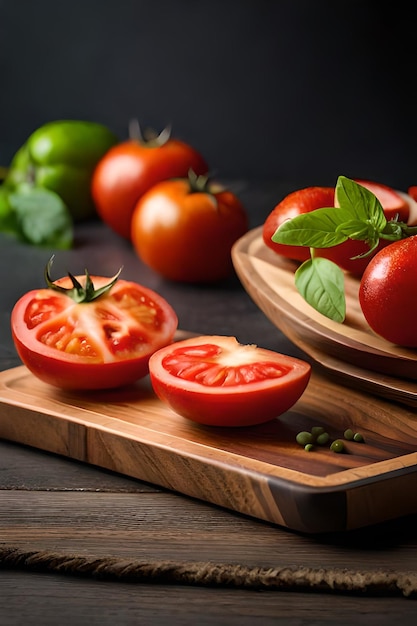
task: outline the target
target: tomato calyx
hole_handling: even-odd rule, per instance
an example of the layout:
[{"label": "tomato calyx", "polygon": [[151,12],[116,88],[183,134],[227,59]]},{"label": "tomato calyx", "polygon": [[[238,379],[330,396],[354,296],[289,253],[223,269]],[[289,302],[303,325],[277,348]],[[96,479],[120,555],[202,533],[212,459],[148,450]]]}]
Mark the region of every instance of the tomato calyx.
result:
[{"label": "tomato calyx", "polygon": [[218,201],[216,196],[213,190],[211,180],[209,175],[207,174],[198,175],[190,168],[188,172],[189,194],[202,193],[208,195],[211,199],[216,207],[218,209]]},{"label": "tomato calyx", "polygon": [[167,143],[171,137],[172,127],[171,125],[166,126],[158,135],[155,130],[151,128],[146,128],[143,132],[137,119],[132,119],[129,123],[129,136],[130,140],[139,143],[142,147],[155,148],[161,147]]},{"label": "tomato calyx", "polygon": [[122,266],[118,271],[110,280],[111,281],[98,289],[95,289],[94,284],[87,269],[85,269],[85,286],[83,286],[69,271],[68,274],[73,286],[72,288],[66,288],[59,285],[52,280],[50,273],[54,257],[53,255],[49,260],[45,268],[44,275],[46,284],[49,289],[62,293],[69,297],[76,303],[87,303],[95,300],[105,293],[108,293],[117,281],[122,271]]}]

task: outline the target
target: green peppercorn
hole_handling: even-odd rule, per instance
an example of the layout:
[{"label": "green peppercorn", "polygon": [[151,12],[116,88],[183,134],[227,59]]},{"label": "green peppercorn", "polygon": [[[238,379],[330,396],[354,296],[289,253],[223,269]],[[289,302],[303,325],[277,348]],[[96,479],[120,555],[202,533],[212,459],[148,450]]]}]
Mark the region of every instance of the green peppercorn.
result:
[{"label": "green peppercorn", "polygon": [[328,443],[329,439],[330,438],[328,433],[326,432],[322,432],[322,433],[318,435],[316,440],[317,444],[322,445],[324,445]]},{"label": "green peppercorn", "polygon": [[364,442],[364,438],[362,434],[360,433],[355,433],[353,437],[353,440],[356,442],[362,443]]},{"label": "green peppercorn", "polygon": [[314,445],[311,443],[307,443],[304,447],[305,450],[308,451],[308,452],[313,450],[314,449]]},{"label": "green peppercorn", "polygon": [[302,431],[297,434],[296,439],[297,443],[302,446],[304,447],[308,444],[312,444],[314,440],[313,436],[310,432],[304,431]]},{"label": "green peppercorn", "polygon": [[344,452],[345,448],[343,440],[339,439],[335,439],[330,446],[330,450],[336,453],[340,453]]},{"label": "green peppercorn", "polygon": [[311,430],[312,435],[317,438],[319,436],[325,432],[325,431],[324,427],[320,426],[313,426]]},{"label": "green peppercorn", "polygon": [[353,440],[354,438],[354,433],[352,429],[349,428],[345,430],[344,434],[344,438],[347,440]]}]

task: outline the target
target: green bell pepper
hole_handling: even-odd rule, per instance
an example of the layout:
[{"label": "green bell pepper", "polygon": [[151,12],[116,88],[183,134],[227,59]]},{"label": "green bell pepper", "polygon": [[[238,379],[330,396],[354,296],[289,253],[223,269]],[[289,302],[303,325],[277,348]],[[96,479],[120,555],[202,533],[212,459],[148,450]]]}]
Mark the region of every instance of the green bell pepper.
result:
[{"label": "green bell pepper", "polygon": [[90,190],[92,174],[97,163],[111,147],[118,142],[117,138],[106,126],[93,122],[73,120],[50,121],[33,132],[22,147],[15,154],[4,182],[5,188],[12,192],[22,193],[34,188],[46,189],[56,193],[67,207],[74,221],[84,220],[96,214]]}]

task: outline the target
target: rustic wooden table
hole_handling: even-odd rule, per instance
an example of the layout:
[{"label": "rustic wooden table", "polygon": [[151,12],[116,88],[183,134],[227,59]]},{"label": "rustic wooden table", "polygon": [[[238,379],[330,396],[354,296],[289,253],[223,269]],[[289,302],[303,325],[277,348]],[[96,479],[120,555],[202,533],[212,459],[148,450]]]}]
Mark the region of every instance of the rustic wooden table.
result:
[{"label": "rustic wooden table", "polygon": [[[346,533],[304,535],[102,469],[2,439],[0,443],[0,553],[12,549],[23,558],[21,567],[0,565],[0,624],[8,625],[161,624],[213,624],[242,625],[293,624],[415,624],[415,605],[412,599],[395,591],[377,594],[296,584],[297,572],[370,572],[417,573],[417,515]],[[210,288],[167,283],[142,266],[128,245],[99,223],[80,225],[74,250],[57,254],[53,275],[85,270],[111,275],[123,264],[123,277],[145,283],[165,296],[178,312],[181,327],[197,333],[234,334],[241,340],[298,356],[303,356],[259,311],[234,276],[224,284]],[[19,365],[9,332],[9,312],[19,296],[31,288],[43,286],[43,268],[52,251],[31,248],[1,237],[0,244],[0,370]],[[292,583],[279,589],[217,584],[213,575],[207,585],[202,576],[197,583],[178,576],[182,565],[185,570],[209,565],[237,566],[254,575],[269,569],[289,568]],[[239,184],[236,188],[249,209],[253,226],[259,225],[272,207],[292,187]],[[123,575],[123,566],[143,562],[155,570],[154,583],[133,581]],[[115,564],[121,573],[119,580],[89,575],[88,568],[94,562]],[[85,566],[84,576],[60,572],[58,561],[72,556]],[[29,567],[30,555],[40,559],[49,554],[49,571]],[[167,576],[170,564],[175,568],[177,579]],[[357,579],[358,587],[365,581]]]}]

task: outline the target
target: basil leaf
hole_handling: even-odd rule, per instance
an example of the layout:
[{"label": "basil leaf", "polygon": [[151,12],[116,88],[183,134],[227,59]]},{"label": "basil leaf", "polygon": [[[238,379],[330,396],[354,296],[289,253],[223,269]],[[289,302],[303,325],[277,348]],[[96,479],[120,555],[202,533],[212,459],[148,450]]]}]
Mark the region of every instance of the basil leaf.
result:
[{"label": "basil leaf", "polygon": [[283,244],[304,246],[316,248],[325,248],[334,246],[344,242],[348,239],[347,235],[337,230],[339,226],[346,223],[351,217],[350,213],[342,208],[328,207],[330,208],[320,208],[308,213],[301,214],[293,218],[282,223],[272,237],[272,241]]},{"label": "basil leaf", "polygon": [[27,191],[19,193],[13,193],[9,195],[9,201],[15,213],[16,222],[21,238],[25,241],[34,245],[45,247],[54,247],[60,249],[69,249],[73,243],[73,223],[71,215],[65,204],[56,193],[46,189],[33,188]]},{"label": "basil leaf", "polygon": [[338,265],[326,258],[316,257],[306,261],[298,267],[295,273],[295,284],[297,289],[303,298],[316,310],[328,318],[340,323],[344,321],[346,314],[346,303],[344,287],[344,273]]},{"label": "basil leaf", "polygon": [[413,227],[409,228],[407,224],[400,223],[393,220],[387,222],[386,226],[381,234],[381,237],[387,240],[395,241],[399,239],[417,234]]},{"label": "basil leaf", "polygon": [[336,185],[335,192],[336,204],[348,211],[351,219],[356,219],[362,222],[369,222],[373,224],[374,228],[380,231],[385,227],[387,221],[385,217],[381,203],[372,192],[354,181],[343,176],[339,176]]},{"label": "basil leaf", "polygon": [[5,232],[10,234],[14,234],[17,228],[15,216],[14,211],[10,203],[9,196],[9,191],[6,187],[2,186],[0,188],[0,231]]},{"label": "basil leaf", "polygon": [[373,228],[368,224],[362,221],[353,219],[345,223],[344,223],[337,227],[337,231],[345,235],[351,239],[362,240],[366,240],[373,237],[375,233]]}]

